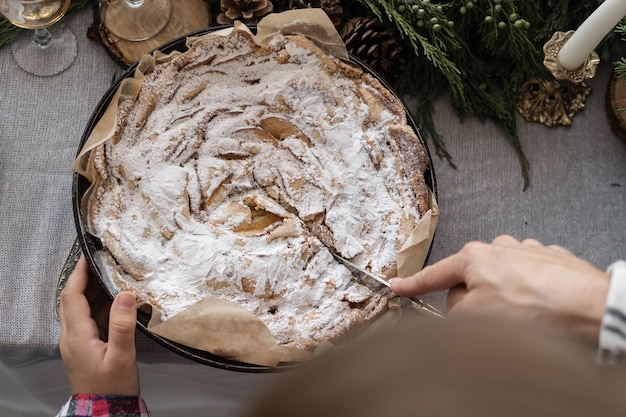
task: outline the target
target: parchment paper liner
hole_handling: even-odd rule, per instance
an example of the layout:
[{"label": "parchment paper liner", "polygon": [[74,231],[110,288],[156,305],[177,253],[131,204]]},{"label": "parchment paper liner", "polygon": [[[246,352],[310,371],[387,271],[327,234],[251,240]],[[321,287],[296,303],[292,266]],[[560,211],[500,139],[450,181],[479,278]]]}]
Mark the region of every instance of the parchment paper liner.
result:
[{"label": "parchment paper liner", "polygon": [[[160,312],[152,305],[152,315],[148,328],[151,332],[186,346],[210,352],[221,357],[246,363],[274,367],[281,362],[291,362],[309,359],[313,354],[299,350],[284,348],[278,345],[266,325],[251,312],[237,304],[215,297],[208,297],[165,321],[161,321]],[[89,180],[93,185],[86,192],[81,203],[82,211],[86,213],[87,203],[98,179],[90,159],[91,150],[114,136],[118,104],[126,100],[135,100],[143,83],[144,75],[152,70],[156,64],[167,61],[182,52],[175,51],[167,55],[158,51],[151,55],[144,55],[138,64],[133,76],[123,80],[106,110],[87,139],[74,164],[75,171]],[[302,34],[308,37],[327,53],[345,60],[349,58],[343,42],[325,13],[320,9],[300,9],[269,15],[258,23],[255,41],[261,46],[276,34]],[[397,260],[398,276],[406,277],[420,270],[425,262],[436,228],[439,212],[435,196],[430,193],[430,209],[424,214],[399,252]],[[401,314],[400,301],[391,299],[388,313],[370,325],[368,329],[386,324],[399,318]],[[186,43],[189,47],[199,39],[209,36],[223,36],[234,30],[250,31],[245,25],[235,21],[235,27],[193,38],[189,37]],[[329,344],[323,343],[315,352],[327,349]]]}]

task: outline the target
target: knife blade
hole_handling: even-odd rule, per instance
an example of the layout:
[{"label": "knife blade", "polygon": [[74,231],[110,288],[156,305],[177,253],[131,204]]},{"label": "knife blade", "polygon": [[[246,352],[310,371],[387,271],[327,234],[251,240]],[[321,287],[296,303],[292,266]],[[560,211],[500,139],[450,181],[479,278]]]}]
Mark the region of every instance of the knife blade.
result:
[{"label": "knife blade", "polygon": [[[341,263],[353,272],[366,276],[389,288],[391,287],[391,284],[385,279],[383,277],[373,273],[359,266],[337,254],[331,251],[331,254]],[[414,303],[418,305],[424,312],[434,317],[445,318],[446,314],[430,304],[416,297],[407,297]]]}]

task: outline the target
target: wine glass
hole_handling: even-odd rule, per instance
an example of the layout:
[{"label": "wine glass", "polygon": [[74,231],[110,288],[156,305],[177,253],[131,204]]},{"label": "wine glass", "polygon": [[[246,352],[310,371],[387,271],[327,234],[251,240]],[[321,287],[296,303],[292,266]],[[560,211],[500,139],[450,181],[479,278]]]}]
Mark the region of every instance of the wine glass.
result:
[{"label": "wine glass", "polygon": [[101,13],[101,21],[108,31],[119,38],[131,41],[141,41],[149,39],[159,33],[167,24],[171,16],[172,8],[171,0],[108,0],[103,2]]},{"label": "wine glass", "polygon": [[70,30],[63,27],[55,27],[52,34],[48,27],[62,18],[70,5],[71,0],[0,0],[0,13],[14,25],[27,29],[34,29],[34,36],[20,36],[11,42],[12,53],[18,65],[28,73],[41,76],[50,76],[58,74],[68,68],[76,58],[77,45],[76,38]]}]

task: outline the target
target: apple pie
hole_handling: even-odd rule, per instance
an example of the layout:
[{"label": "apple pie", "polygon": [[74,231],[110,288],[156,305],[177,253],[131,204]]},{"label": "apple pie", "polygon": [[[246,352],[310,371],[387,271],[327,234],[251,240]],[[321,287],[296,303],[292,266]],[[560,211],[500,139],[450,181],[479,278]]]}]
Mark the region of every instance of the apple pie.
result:
[{"label": "apple pie", "polygon": [[133,291],[137,297],[157,309],[164,321],[209,295],[225,299],[251,310],[269,329],[279,345],[311,351],[324,340],[334,340],[359,324],[369,323],[387,309],[387,295],[359,280],[332,256],[332,251],[375,273],[389,277],[396,275],[396,254],[428,207],[428,189],[423,178],[429,164],[425,149],[408,122],[403,104],[375,78],[352,64],[330,57],[304,36],[275,36],[267,45],[257,45],[251,34],[236,29],[230,35],[201,37],[185,52],[158,63],[145,77],[137,98],[119,103],[114,137],[92,150],[92,162],[96,178],[88,206],[90,231],[103,242],[103,267],[120,289]]}]

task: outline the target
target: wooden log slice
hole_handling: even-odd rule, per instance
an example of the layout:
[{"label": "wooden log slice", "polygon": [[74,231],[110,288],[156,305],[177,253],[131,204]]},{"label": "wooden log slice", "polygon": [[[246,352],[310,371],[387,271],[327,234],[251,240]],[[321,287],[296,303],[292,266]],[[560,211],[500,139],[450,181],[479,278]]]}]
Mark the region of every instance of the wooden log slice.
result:
[{"label": "wooden log slice", "polygon": [[130,65],[137,61],[141,56],[168,41],[186,34],[192,32],[206,28],[211,25],[211,17],[209,5],[205,0],[172,0],[172,15],[166,27],[154,37],[144,41],[130,41],[121,39],[110,33],[98,19],[100,41],[119,64],[125,67]]}]

